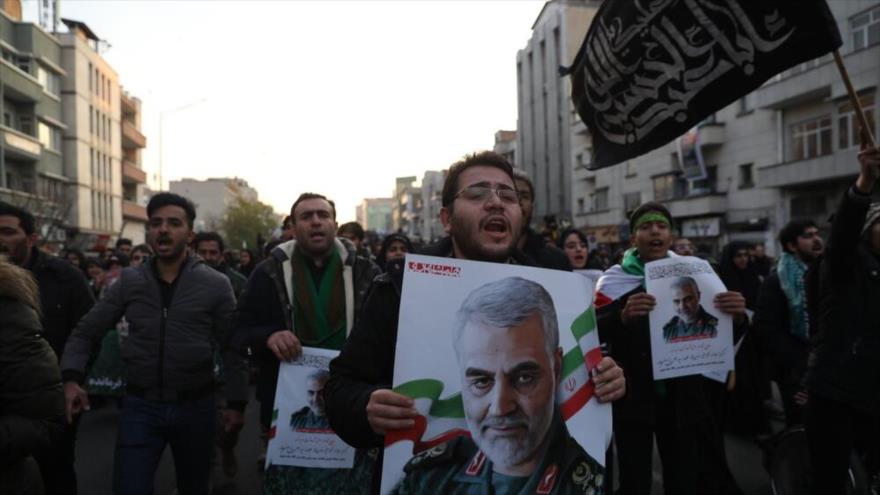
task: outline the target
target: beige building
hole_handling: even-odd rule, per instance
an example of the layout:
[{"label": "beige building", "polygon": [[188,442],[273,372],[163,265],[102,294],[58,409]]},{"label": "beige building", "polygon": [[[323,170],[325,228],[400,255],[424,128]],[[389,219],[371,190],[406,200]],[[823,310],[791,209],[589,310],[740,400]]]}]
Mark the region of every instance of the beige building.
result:
[{"label": "beige building", "polygon": [[147,218],[145,205],[146,197],[146,174],[142,167],[142,150],[146,145],[146,139],[141,132],[141,101],[121,89],[120,94],[121,124],[120,130],[122,155],[121,169],[122,191],[122,214],[123,220],[122,237],[129,238],[136,244],[144,242],[147,225]]},{"label": "beige building", "polygon": [[382,235],[392,232],[392,220],[393,198],[365,198],[356,208],[356,221],[366,230],[370,230]]},{"label": "beige building", "polygon": [[221,222],[225,216],[227,207],[239,197],[252,201],[258,201],[258,192],[250,186],[246,180],[239,178],[211,178],[204,180],[188,178],[178,180],[169,182],[169,191],[189,198],[196,205],[196,215],[195,228],[197,232],[218,230]]},{"label": "beige building", "polygon": [[63,149],[65,174],[72,182],[70,188],[72,203],[69,212],[69,223],[78,229],[80,238],[77,243],[87,246],[93,242],[87,237],[94,237],[95,245],[101,245],[123,232],[121,161],[121,99],[117,73],[100,55],[101,40],[85,23],[68,19],[62,19],[70,32],[57,34],[62,44],[62,66],[68,76],[62,80],[62,113],[65,126]]}]

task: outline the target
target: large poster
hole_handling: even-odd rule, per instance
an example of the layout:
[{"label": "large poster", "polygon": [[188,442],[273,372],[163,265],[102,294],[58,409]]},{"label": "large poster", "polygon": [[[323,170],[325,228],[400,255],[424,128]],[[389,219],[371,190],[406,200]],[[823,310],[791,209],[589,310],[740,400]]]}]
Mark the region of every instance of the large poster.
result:
[{"label": "large poster", "polygon": [[573,484],[586,493],[603,485],[605,453],[611,437],[611,407],[597,402],[591,376],[602,357],[597,335],[592,280],[578,274],[511,265],[408,255],[404,275],[394,372],[394,390],[414,398],[420,415],[414,428],[387,434],[382,477],[382,493],[444,493],[481,486],[499,492],[551,493],[558,486]]},{"label": "large poster", "polygon": [[656,307],[650,314],[650,332],[654,379],[663,379],[698,374],[716,375],[734,369],[734,349],[731,317],[715,309],[713,301],[717,294],[727,290],[708,262],[695,257],[672,257],[646,263],[645,268],[646,290],[656,298]]}]

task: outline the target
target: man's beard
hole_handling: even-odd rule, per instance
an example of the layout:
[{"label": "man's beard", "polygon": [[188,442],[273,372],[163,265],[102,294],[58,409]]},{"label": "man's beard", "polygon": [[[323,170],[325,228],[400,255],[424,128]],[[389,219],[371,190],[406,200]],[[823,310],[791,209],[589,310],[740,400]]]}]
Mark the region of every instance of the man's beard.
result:
[{"label": "man's beard", "polygon": [[505,246],[498,246],[497,249],[485,249],[476,239],[479,233],[479,225],[475,225],[471,230],[461,223],[453,213],[450,220],[452,228],[450,233],[457,247],[468,260],[495,262],[507,262],[519,237],[514,233],[511,237],[510,245]]},{"label": "man's beard", "polygon": [[[467,422],[472,438],[484,454],[495,464],[506,466],[517,466],[532,459],[539,454],[539,449],[547,438],[554,412],[554,401],[549,400],[545,411],[542,411],[539,417],[530,418],[521,412],[511,416],[487,418],[478,423],[467,417]],[[525,427],[525,433],[519,437],[508,437],[484,438],[484,429],[490,426]]]},{"label": "man's beard", "polygon": [[159,254],[160,250],[158,249],[160,240],[169,239],[164,237],[157,240],[153,248],[156,254],[156,258],[164,260],[173,260],[178,259],[185,250],[186,250],[187,246],[186,240],[181,241],[175,245],[171,253],[165,256]]}]

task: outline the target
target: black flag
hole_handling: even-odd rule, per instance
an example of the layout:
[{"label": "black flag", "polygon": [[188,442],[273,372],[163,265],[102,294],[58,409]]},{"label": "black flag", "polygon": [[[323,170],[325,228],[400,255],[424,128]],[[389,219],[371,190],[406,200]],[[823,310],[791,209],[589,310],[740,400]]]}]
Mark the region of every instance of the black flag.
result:
[{"label": "black flag", "polygon": [[757,88],[768,79],[790,67],[830,52],[841,45],[840,33],[825,0],[605,0],[596,15],[571,68],[573,102],[581,118],[592,133],[594,154],[591,169],[603,168],[656,149],[681,135],[708,116]]}]

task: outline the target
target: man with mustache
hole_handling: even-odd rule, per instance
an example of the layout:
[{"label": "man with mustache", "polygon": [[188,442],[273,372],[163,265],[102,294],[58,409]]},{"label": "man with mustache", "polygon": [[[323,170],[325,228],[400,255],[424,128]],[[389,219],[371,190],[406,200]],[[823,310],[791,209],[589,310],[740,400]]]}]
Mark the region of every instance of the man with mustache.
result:
[{"label": "man with mustache", "polygon": [[[0,201],[0,254],[8,257],[11,262],[31,272],[36,280],[39,288],[42,334],[54,351],[56,359],[60,361],[67,340],[80,318],[90,310],[94,303],[94,296],[83,273],[64,260],[47,255],[37,247],[38,235],[34,216],[22,208]],[[77,420],[66,426],[63,432],[55,438],[53,447],[47,454],[38,459],[47,493],[77,493],[77,482],[74,467],[76,434],[79,422]]]},{"label": "man with mustache", "polygon": [[561,379],[563,353],[560,347],[557,317],[551,296],[540,284],[518,277],[508,277],[482,286],[471,292],[462,304],[457,314],[453,344],[461,373],[461,395],[470,437],[461,437],[416,455],[405,467],[406,476],[393,491],[397,494],[434,492],[439,493],[583,493],[589,490],[601,494],[604,476],[600,467],[570,435],[556,405],[556,391]]},{"label": "man with mustache", "polygon": [[[365,302],[358,325],[354,328],[341,353],[330,365],[331,377],[323,390],[329,423],[341,438],[354,447],[382,447],[386,431],[412,428],[418,413],[411,398],[391,391],[402,278],[402,273],[389,272],[377,277]],[[521,231],[523,211],[520,205],[511,165],[501,156],[492,152],[481,152],[466,157],[449,168],[443,188],[440,218],[448,235],[424,254],[498,263],[511,263],[535,266],[535,262],[515,247]],[[626,393],[623,372],[611,358],[604,358],[599,365],[599,374],[594,378],[598,399],[603,402],[619,399]],[[377,492],[381,476],[375,474],[372,488]],[[381,472],[381,463],[377,463],[377,474]]]},{"label": "man with mustache", "polygon": [[790,426],[803,423],[803,404],[806,400],[801,383],[803,375],[806,370],[808,357],[812,346],[804,280],[808,267],[819,259],[824,250],[824,243],[815,224],[808,220],[793,220],[784,226],[779,235],[779,240],[783,250],[776,267],[761,286],[757,300],[754,325],[760,335],[764,336],[767,352],[771,365],[771,377],[779,386],[786,418],[786,424]]},{"label": "man with mustache", "polygon": [[240,350],[232,345],[235,299],[228,279],[196,257],[188,255],[187,246],[192,239],[196,208],[189,200],[179,195],[165,192],[154,195],[147,206],[149,237],[155,255],[150,261],[135,268],[127,268],[86,316],[82,318],[67,342],[61,363],[68,419],[89,408],[88,396],[81,386],[93,350],[104,334],[124,316],[130,325],[129,335],[122,344],[121,353],[125,362],[126,390],[120,415],[114,460],[113,493],[152,493],[155,472],[166,445],[170,445],[174,459],[178,493],[183,494],[208,494],[215,427],[214,351],[219,347],[224,366],[226,404],[222,416],[227,431],[241,429],[247,394],[247,377]]},{"label": "man with mustache", "polygon": [[666,342],[680,342],[704,338],[712,338],[716,336],[718,319],[706,312],[700,303],[700,292],[696,281],[691,277],[680,277],[674,281],[671,287],[673,294],[673,302],[676,314],[663,328],[663,337]]}]

